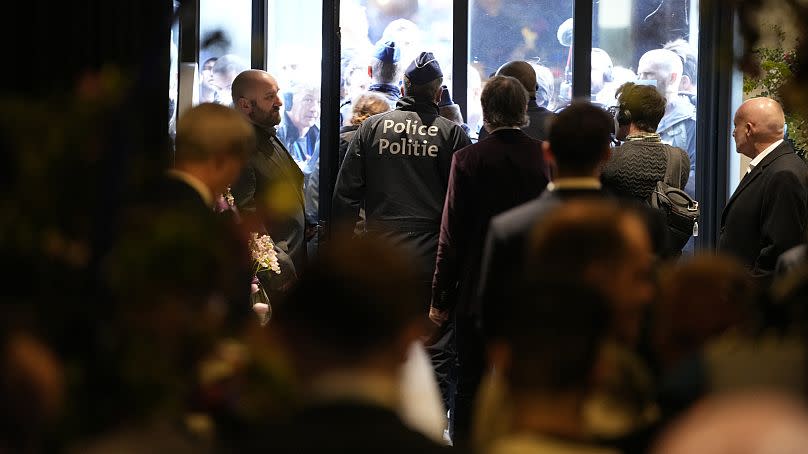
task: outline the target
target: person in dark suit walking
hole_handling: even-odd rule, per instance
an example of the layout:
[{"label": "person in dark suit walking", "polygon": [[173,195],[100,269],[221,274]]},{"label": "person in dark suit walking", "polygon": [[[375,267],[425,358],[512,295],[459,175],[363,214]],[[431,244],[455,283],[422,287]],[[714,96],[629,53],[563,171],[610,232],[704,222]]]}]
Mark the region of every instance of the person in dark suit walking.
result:
[{"label": "person in dark suit walking", "polygon": [[239,73],[232,85],[233,105],[253,124],[256,138],[256,148],[243,172],[231,189],[236,205],[242,212],[254,213],[263,224],[276,245],[291,257],[297,274],[301,273],[306,260],[304,202],[304,174],[276,135],[275,127],[280,123],[280,109],[283,105],[276,80],[268,73],[258,70],[250,70]]},{"label": "person in dark suit walking", "polygon": [[735,115],[733,135],[738,152],[752,159],[750,167],[726,205],[722,214],[718,250],[736,256],[764,286],[770,284],[778,256],[803,242],[808,224],[808,165],[797,156],[789,143],[783,140],[785,119],[781,105],[770,98],[761,97],[751,99],[742,104]]},{"label": "person in dark suit walking", "polygon": [[359,238],[338,235],[324,247],[289,295],[288,300],[275,308],[273,328],[292,365],[304,399],[297,410],[288,413],[288,418],[260,433],[255,445],[281,453],[443,453],[445,448],[407,426],[399,416],[401,411],[399,374],[410,344],[427,331],[419,299],[418,272],[412,266],[405,251],[373,234]]},{"label": "person in dark suit walking", "polygon": [[485,127],[491,132],[488,138],[458,151],[453,157],[446,198],[443,211],[433,283],[433,291],[430,318],[439,325],[450,323],[454,325],[459,367],[452,420],[456,439],[468,436],[470,415],[475,391],[482,371],[483,348],[475,328],[477,310],[474,296],[479,275],[482,246],[491,217],[538,196],[548,184],[548,170],[541,151],[541,142],[528,136],[520,128],[527,123],[526,110],[528,94],[519,81],[513,77],[495,76],[488,81],[481,97]]}]

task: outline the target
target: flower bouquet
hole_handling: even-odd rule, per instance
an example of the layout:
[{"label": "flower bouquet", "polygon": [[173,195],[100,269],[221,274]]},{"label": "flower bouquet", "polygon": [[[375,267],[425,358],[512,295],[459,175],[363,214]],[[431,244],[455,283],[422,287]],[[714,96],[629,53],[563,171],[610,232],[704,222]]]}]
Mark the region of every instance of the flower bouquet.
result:
[{"label": "flower bouquet", "polygon": [[252,257],[256,264],[251,289],[251,304],[253,309],[256,313],[262,326],[268,323],[272,314],[272,308],[267,293],[262,287],[257,277],[257,273],[264,270],[270,270],[277,274],[281,273],[280,267],[275,249],[275,245],[269,235],[260,235],[257,233],[252,233],[249,243]]}]

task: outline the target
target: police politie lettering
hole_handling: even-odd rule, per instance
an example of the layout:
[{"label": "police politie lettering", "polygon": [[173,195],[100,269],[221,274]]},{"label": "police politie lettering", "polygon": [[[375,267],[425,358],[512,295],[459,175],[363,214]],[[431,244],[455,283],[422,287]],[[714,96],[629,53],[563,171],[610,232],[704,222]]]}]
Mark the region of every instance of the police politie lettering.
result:
[{"label": "police politie lettering", "polygon": [[[438,146],[434,144],[430,144],[427,137],[437,137],[438,133],[438,126],[419,125],[418,121],[407,120],[402,122],[397,122],[390,119],[383,120],[383,134],[387,134],[388,132],[400,134],[406,133],[410,138],[403,137],[399,140],[393,141],[383,138],[379,142],[379,155],[387,152],[393,155],[425,156],[434,157],[438,156]],[[411,136],[419,136],[424,138],[421,139]]]}]

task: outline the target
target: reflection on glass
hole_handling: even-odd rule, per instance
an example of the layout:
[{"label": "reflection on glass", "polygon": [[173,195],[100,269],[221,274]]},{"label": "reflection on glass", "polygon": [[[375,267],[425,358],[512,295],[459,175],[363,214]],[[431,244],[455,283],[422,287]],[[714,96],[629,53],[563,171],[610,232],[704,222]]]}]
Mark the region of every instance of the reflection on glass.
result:
[{"label": "reflection on glass", "polygon": [[628,81],[634,81],[655,86],[660,93],[666,97],[667,103],[665,114],[657,129],[663,142],[684,149],[690,158],[691,170],[685,191],[695,197],[696,150],[695,146],[697,79],[697,65],[696,50],[698,35],[697,0],[598,0],[594,3],[593,33],[592,100],[604,105],[615,105],[614,93],[619,86]]},{"label": "reflection on glass", "polygon": [[242,71],[250,67],[251,53],[251,22],[252,0],[200,0],[200,51],[199,60],[200,64],[199,97],[200,102],[215,102],[227,105],[232,104],[231,87],[233,79]]},{"label": "reflection on glass", "polygon": [[268,4],[267,71],[275,77],[283,94],[283,112],[276,136],[285,146],[305,175],[305,210],[307,223],[315,226],[318,222],[321,94],[322,14],[322,0],[270,0]]},{"label": "reflection on glass", "polygon": [[469,123],[473,130],[481,127],[481,110],[479,98],[482,84],[496,72],[498,68],[509,61],[518,60],[526,61],[532,65],[537,75],[536,99],[539,106],[552,110],[567,103],[569,98],[569,88],[571,84],[572,0],[551,1],[545,0],[473,0],[470,5],[469,56],[468,107]]}]

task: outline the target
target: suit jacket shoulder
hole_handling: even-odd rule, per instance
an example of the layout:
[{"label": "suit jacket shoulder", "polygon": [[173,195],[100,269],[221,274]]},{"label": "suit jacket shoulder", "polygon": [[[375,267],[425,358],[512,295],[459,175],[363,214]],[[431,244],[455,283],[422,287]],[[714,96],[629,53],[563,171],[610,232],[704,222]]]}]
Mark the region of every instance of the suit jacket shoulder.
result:
[{"label": "suit jacket shoulder", "polygon": [[273,452],[303,454],[323,453],[324,452],[366,454],[382,452],[396,454],[415,453],[444,453],[448,450],[405,426],[393,411],[367,404],[346,401],[320,404],[307,408],[292,418],[288,423],[280,425],[273,430],[271,438],[262,437],[265,443],[269,439]]}]

